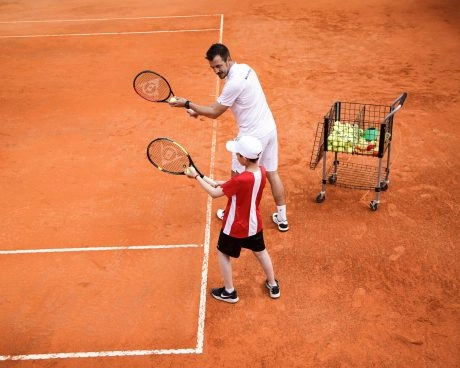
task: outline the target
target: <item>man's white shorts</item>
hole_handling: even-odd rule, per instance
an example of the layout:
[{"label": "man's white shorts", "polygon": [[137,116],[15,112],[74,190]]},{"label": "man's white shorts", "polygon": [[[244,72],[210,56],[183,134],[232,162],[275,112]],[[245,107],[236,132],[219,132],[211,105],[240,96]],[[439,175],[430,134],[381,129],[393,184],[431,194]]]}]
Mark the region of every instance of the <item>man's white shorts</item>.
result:
[{"label": "man's white shorts", "polygon": [[[258,137],[262,144],[263,150],[258,162],[260,166],[264,166],[267,172],[273,171],[277,171],[278,167],[278,149],[277,130],[275,129],[263,137]],[[232,154],[232,171],[240,173],[246,169],[237,160],[236,154]]]}]

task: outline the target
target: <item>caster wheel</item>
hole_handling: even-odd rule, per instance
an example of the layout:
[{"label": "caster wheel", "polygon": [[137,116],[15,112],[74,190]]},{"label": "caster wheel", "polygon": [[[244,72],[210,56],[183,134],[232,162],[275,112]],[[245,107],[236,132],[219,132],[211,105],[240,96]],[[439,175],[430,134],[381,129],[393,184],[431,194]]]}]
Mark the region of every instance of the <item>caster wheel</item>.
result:
[{"label": "caster wheel", "polygon": [[316,203],[322,203],[325,199],[325,194],[323,193],[319,193],[317,197],[316,198]]},{"label": "caster wheel", "polygon": [[378,203],[375,201],[371,201],[370,204],[370,208],[372,211],[376,211],[378,209],[379,203]]}]

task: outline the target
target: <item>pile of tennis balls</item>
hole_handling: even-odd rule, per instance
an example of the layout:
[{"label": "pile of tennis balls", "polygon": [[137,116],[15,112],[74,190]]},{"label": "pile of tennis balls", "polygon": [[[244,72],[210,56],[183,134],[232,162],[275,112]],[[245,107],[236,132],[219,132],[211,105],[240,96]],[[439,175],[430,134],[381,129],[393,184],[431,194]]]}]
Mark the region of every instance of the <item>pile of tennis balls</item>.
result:
[{"label": "pile of tennis balls", "polygon": [[331,132],[328,137],[328,151],[361,154],[378,156],[378,137],[379,133],[377,129],[372,128],[365,131],[357,124],[343,123],[339,121],[335,121]]}]

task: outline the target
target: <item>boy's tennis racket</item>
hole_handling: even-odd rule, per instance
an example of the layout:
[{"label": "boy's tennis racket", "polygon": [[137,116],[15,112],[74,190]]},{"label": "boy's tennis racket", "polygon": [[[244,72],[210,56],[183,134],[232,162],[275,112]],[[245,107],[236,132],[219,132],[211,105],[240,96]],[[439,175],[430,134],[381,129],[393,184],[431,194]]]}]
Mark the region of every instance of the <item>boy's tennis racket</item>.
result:
[{"label": "boy's tennis racket", "polygon": [[155,167],[164,172],[176,175],[185,175],[185,169],[188,167],[193,166],[202,179],[204,176],[194,164],[188,152],[178,143],[168,138],[162,137],[161,138],[157,138],[150,142],[147,148],[147,155],[148,159]]},{"label": "boy's tennis racket", "polygon": [[134,89],[138,95],[147,100],[153,102],[168,102],[169,98],[174,95],[169,83],[164,77],[152,71],[146,70],[141,72],[136,75],[133,81],[133,85]]}]

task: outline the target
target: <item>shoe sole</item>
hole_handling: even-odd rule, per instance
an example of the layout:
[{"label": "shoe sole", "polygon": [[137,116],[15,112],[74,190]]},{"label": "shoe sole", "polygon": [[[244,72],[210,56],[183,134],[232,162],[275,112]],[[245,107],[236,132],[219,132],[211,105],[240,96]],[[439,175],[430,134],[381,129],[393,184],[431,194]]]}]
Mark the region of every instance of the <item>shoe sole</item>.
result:
[{"label": "shoe sole", "polygon": [[277,223],[278,227],[278,230],[282,232],[285,232],[289,230],[289,227],[285,228],[281,228]]},{"label": "shoe sole", "polygon": [[235,304],[239,299],[240,301],[240,298],[232,299],[228,299],[222,298],[218,296],[216,296],[213,294],[211,294],[214,299],[219,300],[222,302],[233,304]]},{"label": "shoe sole", "polygon": [[280,292],[276,295],[269,293],[269,294],[272,299],[276,299],[280,297]]},{"label": "shoe sole", "polygon": [[234,299],[224,298],[222,298],[211,293],[212,297],[216,299],[217,300],[222,301],[224,302],[233,304],[238,302],[239,300],[239,298],[238,297]]}]

